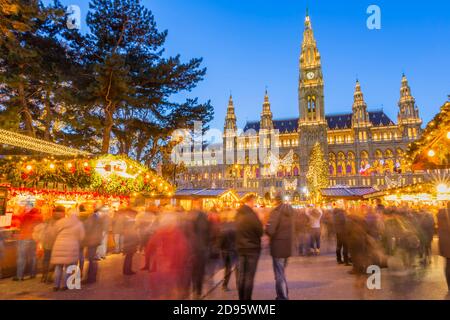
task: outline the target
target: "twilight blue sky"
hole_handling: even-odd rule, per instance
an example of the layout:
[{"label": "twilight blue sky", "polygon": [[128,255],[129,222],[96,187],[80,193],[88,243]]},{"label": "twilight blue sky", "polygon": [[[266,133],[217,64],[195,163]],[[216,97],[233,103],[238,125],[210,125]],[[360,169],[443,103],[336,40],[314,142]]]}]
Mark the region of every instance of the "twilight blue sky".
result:
[{"label": "twilight blue sky", "polygon": [[[215,118],[211,126],[222,129],[229,93],[233,94],[239,127],[243,127],[246,120],[257,120],[260,116],[265,86],[268,87],[274,118],[297,117],[298,61],[306,6],[308,1],[313,28],[321,55],[325,84],[325,113],[350,112],[352,103],[355,79],[359,78],[369,109],[382,108],[396,122],[402,71],[406,73],[425,124],[433,117],[450,93],[450,0],[413,1],[403,0],[350,0],[344,1],[310,0],[143,0],[143,4],[152,10],[159,28],[168,29],[169,33],[166,44],[166,54],[171,55],[179,53],[184,60],[194,57],[202,57],[208,70],[205,80],[192,92],[176,97],[197,96],[202,101],[210,99],[215,109]],[[375,3],[382,9],[382,30],[370,30],[366,28],[367,6]],[[88,9],[88,0],[61,0],[65,5],[74,4],[81,6],[83,19]],[[87,28],[83,20],[82,31],[86,32]]]}]

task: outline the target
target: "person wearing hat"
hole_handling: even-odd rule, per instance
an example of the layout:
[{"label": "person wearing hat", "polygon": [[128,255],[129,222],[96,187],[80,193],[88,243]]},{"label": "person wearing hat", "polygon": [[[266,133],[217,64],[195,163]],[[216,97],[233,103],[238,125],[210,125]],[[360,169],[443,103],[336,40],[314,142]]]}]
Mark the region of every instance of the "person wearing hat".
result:
[{"label": "person wearing hat", "polygon": [[294,209],[288,204],[283,203],[282,195],[281,193],[277,193],[274,200],[274,208],[271,213],[266,228],[266,233],[270,238],[270,253],[272,258],[276,284],[276,291],[277,295],[276,300],[288,300],[288,287],[285,273],[285,269],[287,265],[288,258],[292,255],[292,251],[294,235]]},{"label": "person wearing hat", "polygon": [[239,256],[238,271],[238,284],[239,300],[251,300],[255,275],[261,250],[261,238],[264,232],[262,224],[254,210],[256,196],[253,193],[244,197],[242,206],[237,211],[236,218],[236,248]]}]

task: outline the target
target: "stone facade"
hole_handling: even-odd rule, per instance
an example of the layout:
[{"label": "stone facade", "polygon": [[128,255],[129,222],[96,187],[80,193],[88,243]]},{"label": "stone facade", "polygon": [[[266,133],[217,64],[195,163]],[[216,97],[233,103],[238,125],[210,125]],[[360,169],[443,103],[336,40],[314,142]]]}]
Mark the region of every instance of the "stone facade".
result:
[{"label": "stone facade", "polygon": [[[305,27],[299,64],[299,85],[298,94],[299,118],[277,120],[272,118],[269,96],[266,90],[260,121],[247,122],[242,133],[237,130],[234,102],[230,96],[224,127],[223,144],[208,146],[208,152],[222,153],[224,165],[215,160],[191,161],[186,163],[187,171],[178,175],[178,183],[179,187],[210,188],[232,188],[237,190],[258,192],[262,196],[267,196],[275,190],[283,190],[297,200],[305,193],[305,180],[310,152],[315,143],[319,142],[329,162],[330,186],[342,185],[347,186],[371,186],[382,188],[388,185],[415,183],[421,181],[422,176],[407,172],[403,160],[403,156],[409,144],[420,136],[422,122],[407,80],[404,74],[401,83],[398,117],[397,125],[381,110],[368,111],[359,81],[356,82],[352,112],[329,115],[325,114],[324,81],[321,65],[321,58],[314,35],[309,14],[305,20]],[[270,169],[266,159],[267,150],[274,145],[279,149],[279,159],[292,156],[290,164],[280,161],[276,170]]]}]

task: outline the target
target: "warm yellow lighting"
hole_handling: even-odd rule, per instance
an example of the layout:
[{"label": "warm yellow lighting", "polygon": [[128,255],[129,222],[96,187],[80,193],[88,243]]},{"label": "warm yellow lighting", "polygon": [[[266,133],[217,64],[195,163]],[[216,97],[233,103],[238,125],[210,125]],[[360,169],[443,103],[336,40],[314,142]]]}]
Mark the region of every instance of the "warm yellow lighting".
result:
[{"label": "warm yellow lighting", "polygon": [[435,151],[432,149],[431,148],[428,152],[428,156],[430,157],[434,157],[435,155]]},{"label": "warm yellow lighting", "polygon": [[448,131],[446,136],[448,137],[446,138],[450,140],[450,131]]},{"label": "warm yellow lighting", "polygon": [[31,171],[33,169],[32,165],[27,165],[26,168],[27,171]]},{"label": "warm yellow lighting", "polygon": [[88,167],[89,166],[88,162],[84,162],[83,165],[84,167]]},{"label": "warm yellow lighting", "polygon": [[436,188],[438,193],[448,193],[450,191],[448,186],[446,184],[442,183],[440,184],[438,184]]},{"label": "warm yellow lighting", "polygon": [[67,165],[69,169],[73,167],[72,163],[68,163]]},{"label": "warm yellow lighting", "polygon": [[55,164],[53,163],[52,162],[49,166],[49,167],[51,170],[55,169]]},{"label": "warm yellow lighting", "polygon": [[148,179],[150,178],[150,175],[148,174],[144,177]]}]

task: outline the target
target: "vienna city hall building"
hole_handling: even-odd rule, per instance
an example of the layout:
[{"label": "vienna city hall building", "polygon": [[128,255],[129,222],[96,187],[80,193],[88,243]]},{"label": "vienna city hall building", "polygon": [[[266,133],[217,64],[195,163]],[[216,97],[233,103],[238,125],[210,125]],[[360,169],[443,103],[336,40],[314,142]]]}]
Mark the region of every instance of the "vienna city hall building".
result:
[{"label": "vienna city hall building", "polygon": [[[309,15],[307,14],[300,57],[298,97],[299,117],[288,119],[273,119],[268,93],[265,94],[260,120],[247,122],[242,133],[238,132],[233,100],[230,95],[224,127],[223,143],[208,146],[210,152],[223,153],[223,161],[207,160],[193,156],[191,161],[185,161],[186,171],[178,175],[178,188],[230,188],[240,191],[253,191],[264,197],[277,190],[282,190],[296,200],[302,198],[302,194],[307,193],[306,184],[306,175],[311,149],[318,141],[329,164],[329,186],[370,186],[381,189],[393,184],[407,184],[420,182],[422,176],[406,171],[403,158],[409,144],[420,136],[422,122],[407,80],[404,74],[401,82],[397,124],[393,121],[381,110],[368,111],[359,81],[356,82],[353,105],[351,112],[339,114],[325,114],[324,81],[321,64],[321,58],[314,35]],[[267,147],[273,142],[271,136],[273,131],[278,131],[276,145],[279,151],[275,167],[257,155],[257,161],[251,155],[259,154],[257,150],[260,146]]]}]

